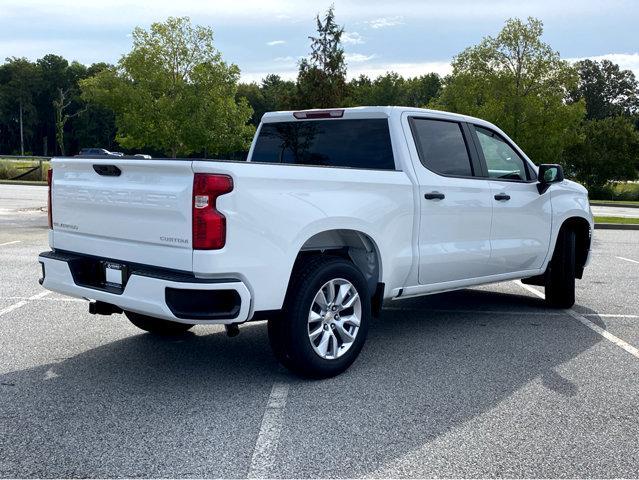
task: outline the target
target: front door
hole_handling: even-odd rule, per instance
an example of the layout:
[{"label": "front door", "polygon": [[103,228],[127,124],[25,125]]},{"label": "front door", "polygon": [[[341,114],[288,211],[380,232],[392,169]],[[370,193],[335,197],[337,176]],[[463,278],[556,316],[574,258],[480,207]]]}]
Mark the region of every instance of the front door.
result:
[{"label": "front door", "polygon": [[549,191],[539,194],[534,173],[528,164],[506,140],[497,133],[482,127],[474,126],[481,152],[484,158],[490,180],[491,198],[493,205],[493,213],[491,233],[491,247],[490,268],[492,274],[510,273],[541,268],[547,255],[551,232],[552,210]]}]

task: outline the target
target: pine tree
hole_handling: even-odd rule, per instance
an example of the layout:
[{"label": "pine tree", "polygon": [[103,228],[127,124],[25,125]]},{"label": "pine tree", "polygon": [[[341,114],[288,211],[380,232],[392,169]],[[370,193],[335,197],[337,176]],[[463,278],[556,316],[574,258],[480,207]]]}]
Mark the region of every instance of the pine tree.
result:
[{"label": "pine tree", "polygon": [[318,14],[316,18],[317,26],[317,36],[309,36],[311,42],[311,53],[309,57],[300,61],[298,77],[297,102],[298,108],[322,108],[342,106],[347,96],[346,85],[346,66],[344,56],[344,51],[341,45],[341,39],[344,29],[335,22],[334,6],[331,6],[322,20]]}]

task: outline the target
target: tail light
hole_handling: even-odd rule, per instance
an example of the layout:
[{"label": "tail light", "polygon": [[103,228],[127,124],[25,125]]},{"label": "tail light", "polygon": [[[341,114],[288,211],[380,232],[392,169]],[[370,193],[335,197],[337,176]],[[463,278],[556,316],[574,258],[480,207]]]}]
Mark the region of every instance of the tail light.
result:
[{"label": "tail light", "polygon": [[204,250],[220,249],[224,247],[226,239],[226,219],[223,214],[216,210],[216,199],[220,196],[233,191],[233,182],[231,177],[226,175],[196,173],[194,177],[193,190],[193,248]]},{"label": "tail light", "polygon": [[53,171],[51,167],[47,172],[48,195],[48,201],[47,205],[48,215],[48,225],[49,229],[53,229],[52,214],[52,185],[53,179],[52,177]]}]

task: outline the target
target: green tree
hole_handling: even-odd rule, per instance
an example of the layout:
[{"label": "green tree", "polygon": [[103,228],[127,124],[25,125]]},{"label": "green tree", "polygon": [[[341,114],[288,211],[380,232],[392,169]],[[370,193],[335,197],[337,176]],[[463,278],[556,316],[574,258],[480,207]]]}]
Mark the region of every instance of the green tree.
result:
[{"label": "green tree", "polygon": [[629,70],[621,70],[619,66],[608,60],[596,61],[587,59],[574,64],[579,73],[579,82],[576,88],[571,91],[570,96],[572,101],[585,100],[587,119],[602,119],[608,117],[620,115],[631,116],[639,113],[639,85],[633,72]]},{"label": "green tree", "polygon": [[295,102],[296,86],[295,82],[282,80],[278,75],[272,74],[268,74],[259,85],[255,82],[239,84],[236,96],[239,99],[244,97],[253,110],[253,114],[251,118],[251,123],[257,127],[264,113],[271,111],[286,110],[294,108]]},{"label": "green tree", "polygon": [[580,131],[580,138],[566,149],[564,161],[567,173],[586,186],[594,197],[600,196],[611,182],[618,181],[634,180],[637,176],[637,168],[639,168],[639,135],[630,119],[618,116],[584,122]]},{"label": "green tree", "polygon": [[34,62],[23,59],[7,59],[6,63],[0,66],[0,152],[19,152],[39,154],[64,153],[77,150],[78,141],[74,129],[84,124],[78,122],[80,115],[86,108],[79,95],[78,81],[96,72],[94,67],[88,68],[77,62],[70,63],[61,56],[48,54]]},{"label": "green tree", "polygon": [[320,108],[335,107],[343,105],[347,98],[346,85],[346,65],[341,40],[344,29],[335,22],[334,6],[331,6],[322,20],[319,15],[316,16],[317,30],[317,37],[310,36],[311,44],[311,52],[310,57],[300,60],[297,84],[297,108]]},{"label": "green tree", "polygon": [[406,91],[406,83],[405,79],[395,72],[389,72],[384,75],[381,75],[372,81],[371,97],[369,105],[403,105]]},{"label": "green tree", "polygon": [[6,139],[1,143],[7,142],[5,149],[13,150],[10,146],[10,137],[14,139],[15,144],[19,145],[19,151],[21,155],[25,155],[25,140],[29,143],[33,136],[33,129],[37,121],[37,112],[35,104],[36,93],[39,86],[40,78],[36,65],[24,58],[8,58],[6,63],[0,67],[0,122],[5,126],[0,128],[6,131]]},{"label": "green tree", "polygon": [[96,75],[81,82],[83,98],[115,111],[117,130],[116,142],[127,148],[154,148],[172,157],[200,152],[220,154],[239,150],[248,147],[254,128],[246,123],[253,113],[245,100],[235,101],[239,76],[239,67],[225,63],[213,44],[213,31],[209,28],[192,25],[187,17],[178,18],[170,17],[163,23],[153,23],[148,31],[138,27],[133,30],[133,49],[121,58],[116,67],[104,69]]},{"label": "green tree", "polygon": [[486,37],[477,45],[466,49],[453,59],[453,73],[445,79],[441,96],[432,103],[433,107],[480,117],[497,124],[523,148],[533,160],[539,163],[560,161],[565,146],[573,142],[572,137],[584,115],[583,102],[567,104],[565,100],[569,91],[577,86],[577,72],[542,40],[543,26],[540,20],[529,18],[526,24],[518,19],[509,19],[497,37]]},{"label": "green tree", "polygon": [[357,106],[374,105],[372,100],[374,95],[373,92],[373,81],[367,76],[362,74],[358,77],[353,79],[348,83],[349,99],[348,104],[352,106]]},{"label": "green tree", "polygon": [[267,110],[264,98],[264,96],[259,84],[255,82],[249,83],[239,83],[236,94],[236,101],[245,101],[249,104],[253,111],[253,112],[249,122],[256,127],[259,123],[262,116]]},{"label": "green tree", "polygon": [[[115,142],[116,129],[114,112],[105,106],[94,103],[89,103],[84,105],[83,109],[79,115],[70,120],[72,136],[70,141],[74,146],[76,151],[81,148],[90,147],[98,147],[112,150],[120,148]],[[103,62],[95,63],[88,67],[86,73],[86,78],[92,77],[98,74],[105,69],[113,68],[113,66]]]},{"label": "green tree", "polygon": [[83,113],[83,109],[71,113],[70,108],[73,102],[73,92],[69,89],[65,90],[61,88],[58,88],[58,93],[52,102],[54,108],[55,114],[56,142],[61,155],[65,155],[65,139],[64,134],[66,125],[69,120]]},{"label": "green tree", "polygon": [[441,88],[441,77],[435,73],[430,73],[422,76],[406,79],[394,72],[388,72],[372,80],[364,75],[350,81],[348,87],[351,105],[359,106],[370,105],[393,105],[423,107],[436,97]]},{"label": "green tree", "polygon": [[294,108],[296,90],[296,86],[295,82],[282,79],[279,75],[269,74],[262,81],[261,86],[267,111],[282,110],[289,110]]},{"label": "green tree", "polygon": [[432,100],[438,96],[442,86],[442,78],[436,73],[429,73],[424,75],[407,79],[406,84],[406,88],[404,101],[402,105],[417,107],[426,107]]},{"label": "green tree", "polygon": [[59,107],[55,106],[54,102],[59,101],[61,89],[65,98],[65,103],[69,103],[65,109],[67,113],[74,112],[82,107],[77,82],[86,75],[86,67],[78,62],[69,63],[66,59],[58,55],[49,54],[37,60],[36,64],[39,70],[41,80],[36,99],[36,103],[39,116],[38,136],[43,139],[47,147],[42,149],[48,153],[65,152],[64,145],[60,145],[59,140],[64,140],[64,134],[60,137],[58,117]]}]

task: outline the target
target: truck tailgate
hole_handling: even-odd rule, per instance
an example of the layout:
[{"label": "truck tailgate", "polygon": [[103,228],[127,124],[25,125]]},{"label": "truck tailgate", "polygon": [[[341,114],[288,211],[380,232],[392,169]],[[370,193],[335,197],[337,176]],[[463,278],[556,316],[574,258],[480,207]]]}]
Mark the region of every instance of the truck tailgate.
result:
[{"label": "truck tailgate", "polygon": [[50,245],[56,249],[104,257],[108,251],[108,258],[149,265],[188,271],[192,271],[192,194],[193,174],[191,161],[176,160],[64,158],[57,158],[52,161],[54,170],[52,196],[53,228]]}]

